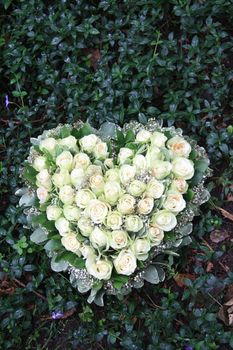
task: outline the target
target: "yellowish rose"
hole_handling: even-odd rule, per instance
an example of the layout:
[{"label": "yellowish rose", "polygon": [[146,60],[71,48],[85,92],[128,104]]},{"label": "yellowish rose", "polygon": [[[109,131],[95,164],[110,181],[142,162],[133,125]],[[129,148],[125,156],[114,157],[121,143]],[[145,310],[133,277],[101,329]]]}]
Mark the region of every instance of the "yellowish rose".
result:
[{"label": "yellowish rose", "polygon": [[62,237],[61,242],[63,246],[64,246],[66,250],[70,251],[80,256],[80,249],[81,245],[77,238],[76,234],[72,232],[69,232],[69,233]]},{"label": "yellowish rose", "polygon": [[88,205],[85,210],[85,215],[91,219],[91,221],[97,224],[104,222],[105,219],[108,214],[108,206],[103,202],[99,200],[93,199],[88,204]]},{"label": "yellowish rose", "polygon": [[126,217],[125,222],[125,228],[127,231],[136,232],[140,231],[142,229],[143,225],[143,223],[140,217],[136,215],[130,215]]},{"label": "yellowish rose", "polygon": [[186,207],[186,203],[184,199],[183,198],[182,194],[181,194],[178,192],[168,192],[167,195],[165,202],[163,203],[163,207],[166,209],[171,211],[172,212],[177,213],[181,211]]},{"label": "yellowish rose", "polygon": [[151,220],[151,224],[156,226],[160,228],[162,230],[166,232],[171,230],[174,229],[177,224],[176,216],[171,212],[168,210],[163,209],[165,210],[160,210],[154,214],[152,216]]},{"label": "yellowish rose", "polygon": [[111,232],[110,241],[110,246],[114,249],[116,250],[124,248],[128,245],[128,235],[126,231],[120,230],[115,230]]},{"label": "yellowish rose", "polygon": [[56,159],[56,165],[62,169],[65,169],[69,171],[72,169],[73,163],[73,158],[72,154],[68,151],[63,151]]},{"label": "yellowish rose", "polygon": [[137,207],[137,212],[142,215],[147,215],[153,210],[154,204],[154,199],[150,197],[146,197],[148,198],[144,198],[139,201]]},{"label": "yellowish rose", "polygon": [[190,160],[186,158],[182,157],[178,157],[174,159],[172,163],[172,171],[177,178],[187,180],[191,179],[194,175],[194,169],[193,162]]},{"label": "yellowish rose", "polygon": [[154,198],[155,199],[159,199],[163,194],[165,188],[162,182],[155,179],[151,179],[147,184],[146,190],[145,192],[145,196]]},{"label": "yellowish rose", "polygon": [[130,183],[134,178],[136,174],[136,168],[137,167],[133,166],[127,164],[125,164],[121,166],[120,171],[119,173],[121,182],[125,185],[126,184]]},{"label": "yellowish rose", "polygon": [[89,156],[86,154],[81,152],[77,154],[74,157],[74,167],[76,168],[80,168],[87,169],[91,162]]},{"label": "yellowish rose", "polygon": [[175,156],[188,158],[190,153],[191,153],[191,146],[184,138],[179,136],[176,136],[167,141],[167,146],[175,155]]},{"label": "yellowish rose", "polygon": [[96,198],[94,193],[88,189],[82,189],[78,191],[75,197],[75,201],[78,207],[82,209],[86,208],[91,200],[92,200]]},{"label": "yellowish rose", "polygon": [[73,203],[75,198],[75,192],[73,188],[69,185],[65,185],[59,189],[59,198],[63,203],[68,205]]},{"label": "yellowish rose", "polygon": [[113,260],[114,266],[118,274],[126,275],[128,276],[132,274],[136,269],[137,265],[135,256],[131,250],[122,250],[114,260],[114,262]]},{"label": "yellowish rose", "polygon": [[128,194],[124,194],[119,200],[117,207],[118,211],[122,214],[132,214],[134,211],[134,209],[136,201],[134,197]]},{"label": "yellowish rose", "polygon": [[152,133],[144,129],[143,129],[139,131],[136,136],[136,141],[141,143],[145,143],[149,142],[150,139],[152,134],[150,134]]}]

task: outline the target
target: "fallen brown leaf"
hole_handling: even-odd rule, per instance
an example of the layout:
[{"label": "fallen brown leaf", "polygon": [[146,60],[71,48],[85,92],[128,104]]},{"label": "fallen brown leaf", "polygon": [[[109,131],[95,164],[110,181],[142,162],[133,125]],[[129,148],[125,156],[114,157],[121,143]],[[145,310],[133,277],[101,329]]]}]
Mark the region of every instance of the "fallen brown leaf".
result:
[{"label": "fallen brown leaf", "polygon": [[[69,310],[62,314],[64,315],[58,318],[59,319],[66,319],[71,316],[76,312],[76,308],[73,308]],[[43,315],[39,318],[42,320],[54,320],[54,318],[50,315]]]},{"label": "fallen brown leaf", "polygon": [[13,295],[15,291],[16,287],[15,283],[12,281],[5,279],[3,279],[0,283],[0,295]]},{"label": "fallen brown leaf", "polygon": [[227,231],[225,230],[215,230],[210,233],[210,237],[211,241],[215,243],[219,243],[223,241],[229,237],[229,235]]},{"label": "fallen brown leaf", "polygon": [[174,278],[175,281],[178,286],[183,288],[184,286],[185,288],[185,279],[195,280],[195,275],[190,274],[186,273],[177,274]]},{"label": "fallen brown leaf", "polygon": [[224,209],[219,207],[216,207],[221,213],[224,217],[232,221],[233,221],[233,214],[230,213]]},{"label": "fallen brown leaf", "polygon": [[229,299],[224,305],[221,306],[219,311],[218,313],[218,317],[228,326],[233,326],[233,298]]},{"label": "fallen brown leaf", "polygon": [[214,266],[212,262],[208,261],[207,263],[206,272],[211,272]]}]

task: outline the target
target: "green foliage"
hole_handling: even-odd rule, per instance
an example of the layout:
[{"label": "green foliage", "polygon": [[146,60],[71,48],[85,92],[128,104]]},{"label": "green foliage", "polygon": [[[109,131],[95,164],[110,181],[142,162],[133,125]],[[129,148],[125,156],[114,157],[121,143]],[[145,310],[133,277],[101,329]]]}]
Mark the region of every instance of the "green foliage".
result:
[{"label": "green foliage", "polygon": [[[42,252],[42,248],[29,240],[30,233],[24,226],[26,222],[22,210],[17,207],[18,199],[14,194],[21,185],[21,169],[29,150],[29,139],[61,123],[73,123],[80,119],[98,127],[107,120],[122,125],[130,119],[136,119],[145,124],[150,116],[158,118],[165,124],[183,128],[185,134],[193,135],[197,142],[207,148],[214,174],[208,185],[212,193],[212,201],[219,206],[232,194],[232,146],[233,134],[232,119],[233,97],[233,36],[232,32],[233,4],[231,0],[166,0],[151,1],[147,0],[55,1],[19,1],[1,0],[0,5],[0,71],[1,75],[0,144],[0,193],[1,197],[0,216],[0,277],[9,280],[14,291],[2,295],[0,302],[0,348],[7,349],[102,349],[144,349],[181,350],[188,344],[196,350],[233,348],[233,335],[217,320],[218,302],[222,302],[225,287],[233,283],[232,272],[223,277],[218,272],[206,273],[205,266],[207,261],[215,262],[224,252],[224,248],[213,252],[201,243],[203,236],[214,230],[222,227],[223,220],[207,206],[203,209],[202,216],[195,224],[196,240],[191,248],[185,249],[175,270],[181,270],[188,266],[187,253],[194,248],[196,261],[192,264],[196,277],[195,281],[188,280],[186,289],[178,288],[170,279],[164,284],[148,286],[141,291],[135,291],[120,302],[114,297],[108,297],[104,311],[96,306],[87,307],[86,299],[71,287],[65,276],[51,271],[49,260]],[[56,310],[65,312],[77,308],[77,313],[65,320],[45,320],[40,318]],[[130,132],[126,140],[118,133],[118,142],[131,147],[133,140]],[[55,248],[61,243],[51,234],[46,248]],[[198,177],[202,174],[206,165],[200,161]],[[12,284],[14,278],[21,281],[26,287]],[[79,137],[91,133],[85,126]],[[67,136],[70,130],[63,128],[61,137]],[[27,168],[28,182],[32,178],[31,169]],[[47,301],[37,296],[34,291],[46,297]],[[6,94],[9,99],[9,105],[5,106]],[[170,276],[175,274],[170,267]]]}]

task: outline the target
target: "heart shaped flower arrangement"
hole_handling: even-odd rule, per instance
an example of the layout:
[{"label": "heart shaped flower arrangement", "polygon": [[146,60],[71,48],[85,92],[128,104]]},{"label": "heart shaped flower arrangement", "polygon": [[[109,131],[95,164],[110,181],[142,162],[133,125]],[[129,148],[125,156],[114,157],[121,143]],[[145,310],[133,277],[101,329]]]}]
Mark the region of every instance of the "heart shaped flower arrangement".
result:
[{"label": "heart shaped flower arrangement", "polygon": [[188,138],[183,136],[181,129],[161,127],[155,120],[150,120],[146,126],[134,121],[125,125],[123,129],[111,123],[106,123],[97,131],[87,124],[79,123],[75,126],[67,125],[60,125],[56,128],[45,132],[36,139],[32,139],[32,146],[22,174],[28,186],[17,191],[21,198],[19,204],[26,207],[25,211],[29,228],[34,228],[30,239],[37,244],[42,244],[51,260],[51,266],[54,271],[69,271],[71,283],[82,293],[91,291],[88,301],[103,305],[103,294],[125,295],[134,287],[138,288],[143,286],[145,280],[152,283],[158,283],[164,280],[165,274],[162,266],[166,265],[166,257],[176,251],[178,246],[189,244],[193,217],[198,214],[198,207],[209,198],[209,193],[204,187],[204,180],[210,174],[209,162],[204,149]]}]

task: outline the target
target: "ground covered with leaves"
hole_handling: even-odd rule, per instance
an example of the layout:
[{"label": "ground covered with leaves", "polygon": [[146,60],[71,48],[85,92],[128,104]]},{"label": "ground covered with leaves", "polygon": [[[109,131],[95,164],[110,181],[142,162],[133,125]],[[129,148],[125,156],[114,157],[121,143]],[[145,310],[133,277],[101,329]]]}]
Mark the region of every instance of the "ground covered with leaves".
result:
[{"label": "ground covered with leaves", "polygon": [[[233,4],[231,0],[128,0],[72,1],[0,0],[0,71],[1,77],[0,106],[0,244],[0,349],[76,349],[185,350],[233,349],[233,232],[232,155],[233,127],[232,123],[233,107]],[[20,170],[29,150],[29,139],[62,122],[72,123],[80,119],[87,120],[96,127],[109,120],[122,125],[133,118],[145,124],[150,117],[162,119],[165,126],[183,127],[184,133],[193,137],[207,149],[214,175],[208,180],[208,187],[211,192],[211,201],[202,207],[201,216],[195,219],[193,243],[188,247],[183,248],[179,258],[170,258],[167,268],[168,279],[158,286],[147,285],[141,290],[135,290],[120,302],[115,297],[106,297],[104,308],[86,304],[86,297],[79,294],[70,285],[66,275],[51,272],[49,261],[42,249],[28,240],[30,233],[24,227],[25,219],[21,209],[17,207],[18,200],[14,193],[21,185]]]}]

